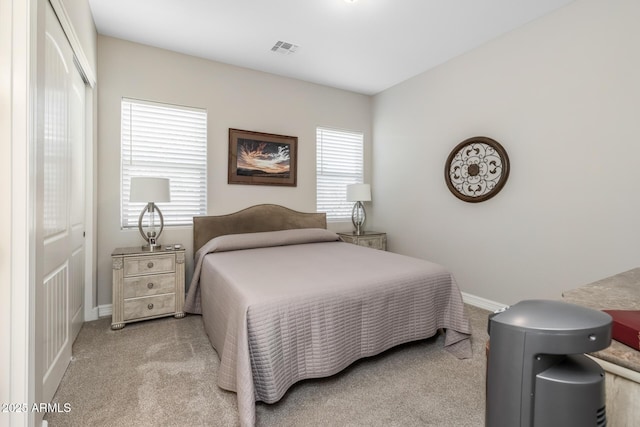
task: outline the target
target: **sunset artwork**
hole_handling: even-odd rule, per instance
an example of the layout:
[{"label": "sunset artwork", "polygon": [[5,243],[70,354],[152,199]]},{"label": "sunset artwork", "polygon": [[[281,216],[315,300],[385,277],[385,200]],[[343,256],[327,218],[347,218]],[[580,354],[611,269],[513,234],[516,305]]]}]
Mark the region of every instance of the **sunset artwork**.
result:
[{"label": "sunset artwork", "polygon": [[267,142],[244,138],[238,138],[237,143],[237,174],[241,176],[252,176],[273,177],[288,178],[290,173],[290,144],[283,143]]},{"label": "sunset artwork", "polygon": [[229,129],[229,160],[228,183],[233,184],[258,185],[297,186],[297,137],[234,129]]}]

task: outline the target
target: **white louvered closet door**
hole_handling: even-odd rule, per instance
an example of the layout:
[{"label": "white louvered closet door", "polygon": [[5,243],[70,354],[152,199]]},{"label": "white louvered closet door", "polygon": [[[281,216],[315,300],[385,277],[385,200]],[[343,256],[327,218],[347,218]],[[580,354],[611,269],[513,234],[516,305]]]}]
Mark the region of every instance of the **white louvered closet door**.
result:
[{"label": "white louvered closet door", "polygon": [[51,6],[47,2],[45,35],[40,56],[43,66],[39,71],[43,82],[42,91],[38,94],[41,107],[39,114],[38,142],[37,169],[40,175],[37,181],[37,202],[36,226],[38,279],[36,294],[36,381],[42,380],[41,386],[36,389],[36,402],[50,402],[70,361],[73,341],[83,321],[84,279],[85,157],[84,143],[85,85],[75,64],[71,48]]}]

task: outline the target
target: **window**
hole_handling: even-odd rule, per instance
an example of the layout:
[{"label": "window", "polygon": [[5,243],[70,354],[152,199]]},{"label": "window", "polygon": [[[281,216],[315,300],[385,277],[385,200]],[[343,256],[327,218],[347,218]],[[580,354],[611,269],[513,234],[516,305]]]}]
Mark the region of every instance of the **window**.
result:
[{"label": "window", "polygon": [[145,203],[129,203],[130,177],[137,176],[163,177],[170,179],[171,195],[171,202],[158,204],[163,214],[165,226],[191,225],[193,216],[206,214],[206,178],[207,114],[205,110],[123,98],[121,106],[121,224],[123,228],[137,227],[138,217]]},{"label": "window", "polygon": [[343,221],[350,220],[353,203],[346,201],[346,185],[363,182],[363,134],[359,132],[344,131],[325,128],[317,128],[317,212],[326,212],[328,221]]}]

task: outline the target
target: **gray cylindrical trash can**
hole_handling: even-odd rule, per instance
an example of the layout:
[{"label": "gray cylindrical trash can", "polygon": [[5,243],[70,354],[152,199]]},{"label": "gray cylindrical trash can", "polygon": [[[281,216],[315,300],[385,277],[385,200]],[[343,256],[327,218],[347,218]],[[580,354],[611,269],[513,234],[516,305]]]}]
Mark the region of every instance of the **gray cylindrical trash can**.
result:
[{"label": "gray cylindrical trash can", "polygon": [[611,317],[603,312],[558,301],[526,300],[489,316],[488,330],[490,337],[490,348],[487,363],[487,382],[486,427],[606,427],[604,373],[598,364],[582,354],[604,349],[611,344]]}]

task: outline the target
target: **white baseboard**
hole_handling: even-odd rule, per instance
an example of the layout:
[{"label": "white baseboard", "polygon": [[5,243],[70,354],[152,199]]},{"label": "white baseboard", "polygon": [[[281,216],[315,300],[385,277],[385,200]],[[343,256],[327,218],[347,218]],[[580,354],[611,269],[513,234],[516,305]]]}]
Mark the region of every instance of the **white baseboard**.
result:
[{"label": "white baseboard", "polygon": [[96,320],[99,318],[99,307],[94,307],[85,310],[85,317],[84,322]]},{"label": "white baseboard", "polygon": [[98,317],[104,317],[111,316],[112,314],[112,304],[107,304],[103,305],[99,305],[98,308]]},{"label": "white baseboard", "polygon": [[470,294],[463,292],[461,292],[463,298],[463,302],[473,306],[477,307],[494,312],[507,306],[507,304],[504,304],[490,300]]}]

